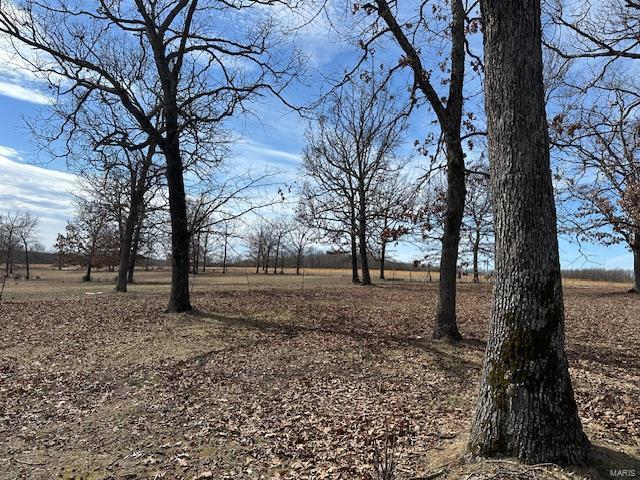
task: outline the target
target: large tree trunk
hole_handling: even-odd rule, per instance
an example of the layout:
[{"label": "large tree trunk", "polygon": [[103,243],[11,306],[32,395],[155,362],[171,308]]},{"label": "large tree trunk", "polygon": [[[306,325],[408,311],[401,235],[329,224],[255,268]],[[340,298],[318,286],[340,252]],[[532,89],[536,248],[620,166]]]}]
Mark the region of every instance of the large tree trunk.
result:
[{"label": "large tree trunk", "polygon": [[352,275],[352,284],[359,284],[360,282],[358,271],[358,261],[357,238],[357,233],[356,218],[355,207],[353,201],[351,201],[350,208],[350,225],[351,229],[350,234],[351,259]]},{"label": "large tree trunk", "polygon": [[125,229],[120,241],[120,260],[115,291],[122,292],[127,292],[127,277],[130,264],[132,242],[136,223],[137,223],[137,207],[132,203],[130,210],[125,223]]},{"label": "large tree trunk", "polygon": [[362,276],[362,285],[371,285],[371,280],[368,262],[367,241],[367,227],[366,206],[365,191],[361,174],[361,178],[359,188],[359,197],[358,230],[359,246]]},{"label": "large tree trunk", "polygon": [[133,239],[133,243],[131,246],[131,252],[127,272],[127,284],[134,284],[134,277],[135,269],[139,247],[142,227],[142,221],[140,218],[137,223]]},{"label": "large tree trunk", "polygon": [[456,317],[456,279],[460,230],[463,217],[466,191],[465,186],[465,172],[463,152],[458,133],[450,132],[447,144],[447,198],[440,265],[439,293],[438,306],[433,338],[456,342],[462,339],[457,326]]},{"label": "large tree trunk", "polygon": [[[640,293],[640,245],[633,244],[632,249],[634,260],[634,284],[633,288],[628,292],[633,293]],[[635,234],[636,242],[640,242],[640,234]]]},{"label": "large tree trunk", "polygon": [[478,231],[476,234],[473,245],[473,283],[480,283],[479,277],[479,273],[478,260],[480,245],[480,236]]},{"label": "large tree trunk", "polygon": [[351,245],[351,256],[352,278],[352,284],[359,284],[360,282],[358,271],[358,259],[357,242],[355,232],[355,227],[350,235]]},{"label": "large tree trunk", "polygon": [[488,341],[477,408],[468,448],[475,455],[516,457],[528,463],[576,464],[584,461],[589,443],[582,429],[575,402],[564,347],[564,313],[556,225],[556,218],[550,167],[542,69],[540,0],[483,0],[481,4],[484,29],[485,61],[485,97],[496,244],[496,275]]},{"label": "large tree trunk", "polygon": [[177,139],[174,145],[169,146],[164,151],[166,159],[166,175],[168,187],[171,227],[171,236],[172,276],[170,297],[167,312],[183,312],[192,310],[189,294],[189,240],[187,221],[187,212],[182,163]]}]

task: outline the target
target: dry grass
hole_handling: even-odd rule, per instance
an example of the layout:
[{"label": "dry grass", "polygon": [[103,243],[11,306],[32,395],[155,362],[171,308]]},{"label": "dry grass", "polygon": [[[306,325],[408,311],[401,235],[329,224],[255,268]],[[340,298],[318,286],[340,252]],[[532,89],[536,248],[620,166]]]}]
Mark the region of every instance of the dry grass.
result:
[{"label": "dry grass", "polygon": [[[207,291],[213,289],[252,289],[275,288],[302,289],[330,285],[350,285],[351,270],[343,269],[302,269],[300,275],[295,275],[295,269],[284,269],[284,274],[262,273],[255,275],[255,267],[231,267],[226,275],[221,274],[221,268],[210,268],[205,272],[191,277],[191,287],[194,292]],[[32,281],[8,279],[3,297],[6,300],[33,298],[65,298],[88,294],[109,293],[115,284],[116,273],[104,270],[94,271],[91,282],[81,281],[84,271],[76,269],[59,269],[46,265],[35,265],[32,270]],[[135,293],[168,293],[170,286],[170,269],[162,266],[148,271],[141,270],[136,273],[136,284],[129,286],[129,291]],[[429,283],[436,284],[440,278],[438,272],[431,273],[431,282],[426,271],[400,271],[388,270],[386,273],[387,281],[377,280],[377,272],[373,273],[375,283],[387,285],[394,284],[418,284],[427,288]],[[565,287],[604,288],[620,291],[629,289],[631,284],[584,280],[567,278],[563,280]],[[469,284],[472,280],[472,276],[463,276],[458,283]],[[490,289],[489,279],[481,275],[481,285]]]},{"label": "dry grass", "polygon": [[460,459],[474,406],[483,354],[491,285],[460,285],[459,320],[465,342],[455,347],[429,340],[436,299],[436,284],[399,282],[368,288],[350,286],[349,277],[317,272],[300,277],[293,275],[209,274],[196,278],[193,300],[199,311],[196,315],[164,315],[167,271],[141,272],[131,294],[113,294],[108,272],[95,275],[106,283],[80,283],[80,272],[39,271],[40,280],[11,282],[6,291],[8,301],[0,305],[0,478],[138,478],[191,479],[208,472],[216,479],[372,479],[376,446],[389,430],[398,435],[397,459],[399,480],[414,478],[483,479],[496,478],[606,478],[610,466],[640,470],[640,298],[615,288],[566,288],[568,354],[581,418],[591,439],[598,444],[592,469],[574,472],[549,466],[527,467],[507,461],[466,465]]}]

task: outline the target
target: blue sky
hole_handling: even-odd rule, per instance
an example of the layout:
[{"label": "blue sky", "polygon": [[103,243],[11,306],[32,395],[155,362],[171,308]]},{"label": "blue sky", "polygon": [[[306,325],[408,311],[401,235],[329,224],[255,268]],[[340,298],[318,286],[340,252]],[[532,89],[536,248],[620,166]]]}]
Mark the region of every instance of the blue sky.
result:
[{"label": "blue sky", "polygon": [[[41,243],[47,248],[51,248],[58,232],[63,231],[66,221],[73,213],[71,192],[76,186],[75,176],[67,172],[64,160],[47,158],[32,140],[25,119],[33,119],[46,112],[48,99],[41,83],[28,72],[22,69],[0,41],[0,192],[0,211],[27,209],[40,218],[39,235]],[[227,125],[239,140],[234,148],[232,161],[238,169],[252,169],[277,168],[281,173],[282,182],[294,182],[304,143],[305,121],[276,100],[264,98],[253,106],[254,115],[233,119]],[[300,36],[299,45],[309,58],[309,75],[303,85],[297,85],[288,92],[288,98],[301,104],[318,96],[322,88],[326,88],[320,80],[327,75],[337,77],[352,64],[356,54],[353,48],[341,42],[335,33],[331,32],[327,19],[320,15]],[[589,244],[582,245],[582,251],[588,255],[588,261],[578,252],[578,247],[565,239],[560,239],[561,260],[564,268],[598,267],[631,269],[633,256],[622,246],[606,247]],[[431,120],[431,111],[423,106],[414,116],[407,134],[407,152],[411,152],[411,145],[415,139],[423,138]],[[395,256],[403,260],[411,260],[419,255],[417,247],[400,245],[394,249]],[[377,55],[389,63],[398,61],[398,51],[392,46]],[[426,160],[416,157],[416,163]]]}]

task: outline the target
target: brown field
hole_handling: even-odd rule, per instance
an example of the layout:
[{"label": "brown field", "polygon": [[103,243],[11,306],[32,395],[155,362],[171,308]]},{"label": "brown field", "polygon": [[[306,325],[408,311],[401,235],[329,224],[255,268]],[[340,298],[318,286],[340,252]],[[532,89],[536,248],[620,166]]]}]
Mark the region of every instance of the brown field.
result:
[{"label": "brown field", "polygon": [[398,435],[395,453],[397,479],[609,478],[610,469],[640,471],[640,297],[625,293],[624,285],[590,286],[565,282],[568,354],[583,426],[594,443],[593,466],[575,471],[547,465],[525,468],[509,460],[462,464],[459,457],[471,422],[482,360],[491,291],[489,284],[460,284],[459,321],[465,341],[455,347],[430,340],[437,285],[396,274],[395,281],[368,288],[350,286],[348,271],[306,271],[304,275],[255,275],[236,268],[227,276],[211,272],[195,279],[193,301],[199,312],[192,315],[165,314],[168,270],[141,271],[129,294],[112,293],[113,272],[95,272],[96,282],[81,283],[79,271],[62,271],[41,267],[34,273],[40,280],[8,280],[0,308],[0,478],[118,479],[122,478],[305,479],[375,479],[375,465],[386,433]]},{"label": "brown field", "polygon": [[[243,288],[252,289],[271,288],[283,286],[293,289],[313,288],[335,282],[348,283],[351,277],[351,270],[330,268],[301,269],[302,274],[295,276],[295,269],[285,268],[284,275],[273,274],[271,269],[268,275],[255,275],[255,268],[230,267],[228,275],[221,275],[221,267],[209,267],[205,273],[197,275],[190,286],[194,292],[204,292],[221,288]],[[116,273],[105,270],[93,270],[91,283],[80,281],[84,271],[77,269],[59,269],[46,265],[36,265],[32,270],[32,281],[8,278],[3,296],[4,300],[50,297],[56,298],[84,294],[109,293],[111,286],[115,284]],[[148,271],[142,269],[136,273],[136,284],[128,288],[135,293],[154,293],[169,292],[170,269],[166,267],[156,267]],[[377,281],[378,273],[377,269],[371,272],[374,282],[386,284],[413,284],[426,286],[431,283],[437,283],[439,276],[438,272],[431,272],[431,282],[426,271],[411,271],[390,269],[385,272],[387,280],[383,282]],[[620,292],[630,288],[632,284],[566,278],[562,283],[567,287],[598,287]],[[462,277],[458,282],[463,284],[473,282],[470,274]],[[480,281],[486,287],[490,280],[481,274]],[[15,273],[24,278],[24,270],[20,269]]]}]

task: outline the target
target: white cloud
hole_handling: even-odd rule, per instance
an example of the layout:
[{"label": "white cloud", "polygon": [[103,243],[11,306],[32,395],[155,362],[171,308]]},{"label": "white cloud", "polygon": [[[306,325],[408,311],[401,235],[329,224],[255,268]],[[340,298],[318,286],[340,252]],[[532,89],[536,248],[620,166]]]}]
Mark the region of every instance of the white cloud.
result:
[{"label": "white cloud", "polygon": [[34,70],[33,65],[39,63],[43,55],[34,49],[12,41],[6,37],[0,37],[0,94],[16,99],[38,104],[50,104],[53,100],[41,91],[45,84],[45,77]]},{"label": "white cloud", "polygon": [[633,270],[633,255],[630,251],[626,253],[621,254],[608,258],[603,262],[605,266],[604,268],[612,269],[616,269]]},{"label": "white cloud", "polygon": [[52,99],[36,90],[28,88],[18,84],[4,82],[0,81],[0,95],[6,96],[20,100],[43,105],[50,104]]},{"label": "white cloud", "polygon": [[57,233],[63,231],[67,221],[73,214],[73,199],[70,193],[77,185],[77,179],[74,175],[67,173],[18,162],[12,159],[19,158],[17,150],[0,145],[0,177],[3,181],[0,185],[0,203],[3,211],[28,210],[40,219],[39,234],[39,241],[47,247],[51,247],[55,241]]},{"label": "white cloud", "polygon": [[20,160],[21,158],[18,151],[11,147],[0,145],[0,157],[6,157]]},{"label": "white cloud", "polygon": [[297,168],[301,162],[301,156],[282,150],[274,148],[256,141],[249,140],[245,138],[238,142],[235,146],[235,151],[250,162],[262,161],[280,166],[284,166],[288,168]]}]

